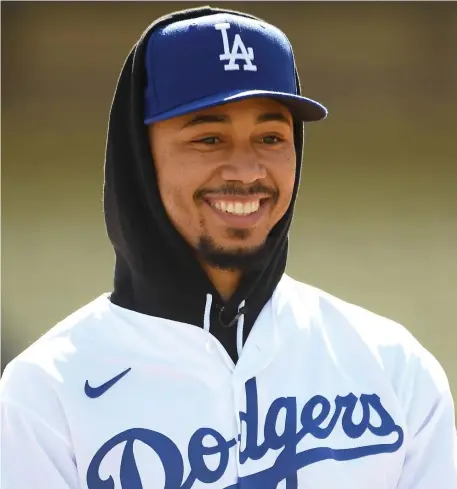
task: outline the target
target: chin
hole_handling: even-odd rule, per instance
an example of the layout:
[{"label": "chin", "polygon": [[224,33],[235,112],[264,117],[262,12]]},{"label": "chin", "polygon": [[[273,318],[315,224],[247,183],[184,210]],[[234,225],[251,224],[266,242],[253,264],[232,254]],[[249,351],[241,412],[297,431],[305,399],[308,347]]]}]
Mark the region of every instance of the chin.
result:
[{"label": "chin", "polygon": [[225,270],[250,271],[261,269],[265,266],[267,258],[270,254],[267,246],[264,241],[259,243],[242,241],[234,244],[234,240],[230,240],[230,245],[226,244],[218,243],[212,238],[208,236],[202,236],[199,240],[197,250],[202,260],[211,266]]}]

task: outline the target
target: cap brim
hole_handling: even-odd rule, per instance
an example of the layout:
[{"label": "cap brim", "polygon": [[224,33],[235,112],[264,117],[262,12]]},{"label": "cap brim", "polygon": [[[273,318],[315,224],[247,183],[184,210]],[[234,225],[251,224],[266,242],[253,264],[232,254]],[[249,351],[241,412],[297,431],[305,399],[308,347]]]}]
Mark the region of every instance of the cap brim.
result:
[{"label": "cap brim", "polygon": [[314,122],[326,118],[328,112],[326,108],[317,101],[301,96],[278,92],[262,90],[253,90],[245,91],[227,92],[211,96],[188,103],[170,110],[145,119],[144,124],[150,124],[169,119],[208,108],[244,99],[266,97],[275,99],[289,108],[294,118],[304,122]]}]

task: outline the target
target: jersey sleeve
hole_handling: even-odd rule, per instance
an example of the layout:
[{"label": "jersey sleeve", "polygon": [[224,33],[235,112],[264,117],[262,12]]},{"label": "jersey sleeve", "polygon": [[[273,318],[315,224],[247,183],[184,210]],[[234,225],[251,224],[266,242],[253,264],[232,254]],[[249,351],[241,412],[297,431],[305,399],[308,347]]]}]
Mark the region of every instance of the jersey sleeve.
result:
[{"label": "jersey sleeve", "polygon": [[455,420],[455,407],[447,377],[442,367],[434,357],[428,352],[422,351],[420,357],[416,363],[415,374],[410,384],[403,386],[403,395],[407,398],[409,407],[407,417],[408,435],[406,456],[400,482],[397,489],[428,489],[432,488],[449,489],[457,489],[457,434]]},{"label": "jersey sleeve", "polygon": [[1,456],[0,461],[1,489],[81,489],[69,426],[62,403],[58,395],[58,385],[62,383],[62,379],[51,355],[42,354],[36,355],[26,351],[7,365],[0,380],[0,414]]},{"label": "jersey sleeve", "polygon": [[80,489],[75,461],[69,443],[47,423],[31,412],[2,401],[1,407],[1,489]]}]

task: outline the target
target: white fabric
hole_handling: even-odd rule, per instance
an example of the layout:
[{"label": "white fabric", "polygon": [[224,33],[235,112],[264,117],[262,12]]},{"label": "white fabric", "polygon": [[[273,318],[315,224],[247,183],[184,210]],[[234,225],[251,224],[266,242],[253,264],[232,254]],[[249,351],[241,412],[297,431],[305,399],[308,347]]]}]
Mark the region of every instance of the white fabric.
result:
[{"label": "white fabric", "polygon": [[[457,489],[457,458],[454,407],[447,379],[439,363],[400,325],[284,276],[272,297],[256,321],[236,366],[215,338],[202,328],[140,314],[112,305],[105,294],[64,320],[8,365],[0,382],[1,420],[1,489],[10,489],[266,489]],[[119,379],[106,389],[99,387],[118,375]]]},{"label": "white fabric", "polygon": [[205,307],[204,318],[203,325],[203,329],[207,332],[211,331],[210,330],[210,319],[212,300],[212,295],[207,293],[207,297]]},{"label": "white fabric", "polygon": [[240,358],[242,354],[243,346],[244,324],[244,313],[243,309],[245,306],[245,300],[244,302],[243,300],[238,309],[240,315],[237,322],[237,352],[238,358]]}]

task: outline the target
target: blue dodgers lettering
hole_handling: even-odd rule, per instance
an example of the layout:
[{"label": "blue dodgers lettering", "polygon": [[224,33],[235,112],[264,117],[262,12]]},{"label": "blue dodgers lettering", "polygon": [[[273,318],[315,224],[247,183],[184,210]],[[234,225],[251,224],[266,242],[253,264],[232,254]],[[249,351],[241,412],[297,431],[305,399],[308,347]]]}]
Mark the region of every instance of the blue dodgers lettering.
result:
[{"label": "blue dodgers lettering", "polygon": [[[234,439],[226,441],[222,435],[213,429],[207,428],[203,428],[196,431],[189,442],[188,451],[189,462],[191,467],[191,472],[188,478],[181,488],[186,489],[191,488],[195,480],[208,484],[213,483],[220,479],[225,472],[229,461],[229,451],[231,447],[235,446],[236,440]],[[220,458],[218,467],[214,470],[210,470],[206,465],[203,456],[206,455],[213,455],[218,454]],[[216,442],[215,446],[208,447],[203,445],[203,439],[207,436],[212,436]]]},{"label": "blue dodgers lettering", "polygon": [[[134,428],[116,435],[100,448],[90,463],[87,473],[87,484],[89,489],[115,489],[114,480],[112,476],[104,480],[99,475],[100,466],[105,456],[115,447],[121,444],[125,444],[120,467],[120,480],[122,489],[143,489],[140,476],[133,452],[133,442],[138,441],[142,442],[155,451],[162,463],[165,475],[165,484],[164,489],[190,489],[196,480],[206,483],[213,483],[220,479],[227,467],[229,458],[229,451],[237,442],[233,439],[227,442],[221,434],[212,429],[202,428],[196,431],[191,438],[188,446],[189,462],[192,470],[187,478],[183,483],[184,465],[182,455],[177,447],[169,438],[162,434],[151,430]],[[218,467],[214,470],[210,470],[204,462],[203,455],[218,454],[220,458]],[[203,445],[203,439],[207,436],[212,436],[216,441],[216,445],[210,447]]]},{"label": "blue dodgers lettering", "polygon": [[[271,467],[245,477],[240,477],[237,484],[225,489],[274,489],[282,481],[286,481],[286,489],[298,489],[298,471],[309,465],[325,460],[347,461],[373,455],[397,451],[403,444],[403,431],[394,421],[376,394],[362,394],[359,398],[352,393],[334,398],[334,408],[326,397],[317,395],[308,400],[299,414],[296,397],[283,397],[273,400],[267,412],[262,430],[259,421],[258,399],[256,379],[252,378],[246,384],[246,411],[239,413],[241,429],[245,439],[245,447],[239,451],[239,464],[261,459],[270,450],[282,450]],[[189,475],[184,478],[184,463],[183,456],[174,442],[161,433],[141,428],[133,428],[114,436],[99,449],[91,461],[87,473],[87,485],[89,489],[143,489],[133,449],[134,442],[142,442],[151,448],[160,459],[165,477],[164,489],[191,489],[196,481],[207,484],[218,482],[227,470],[232,449],[237,443],[236,439],[227,440],[213,428],[199,428],[189,440],[187,452],[190,469]],[[352,448],[317,447],[297,452],[297,446],[307,435],[322,440],[328,439],[339,422],[344,433],[349,439],[360,439],[367,431],[380,439],[396,433],[397,438],[394,442],[359,446]],[[124,446],[119,468],[120,488],[116,488],[112,475],[103,480],[100,475],[100,467],[105,457],[118,445]],[[354,412],[359,402],[363,415],[358,423],[354,422]],[[382,423],[374,427],[370,417],[373,410]],[[216,467],[213,462],[210,470],[205,461],[209,458],[219,461]],[[279,418],[284,420],[283,429],[278,434],[277,427]],[[263,430],[263,437],[258,436]]]},{"label": "blue dodgers lettering", "polygon": [[[362,394],[359,399],[362,406],[362,419],[357,425],[353,421],[353,413],[359,400],[352,392],[346,396],[337,396],[335,400],[335,410],[329,421],[331,406],[329,400],[322,396],[314,396],[304,405],[300,417],[301,429],[297,429],[297,411],[295,398],[281,398],[274,400],[267,413],[264,428],[264,442],[258,445],[258,409],[256,380],[251,378],[246,385],[246,413],[240,413],[240,418],[246,426],[246,447],[240,454],[240,463],[261,458],[270,449],[284,448],[271,468],[239,479],[238,484],[239,489],[260,489],[275,488],[279,482],[286,480],[286,489],[298,489],[297,472],[308,465],[329,459],[344,461],[356,459],[372,455],[395,452],[402,446],[404,437],[403,430],[397,425],[381,403],[379,396]],[[326,439],[330,436],[339,420],[346,435],[351,439],[360,438],[367,430],[376,436],[383,437],[396,434],[398,440],[389,444],[376,444],[351,448],[339,449],[328,447],[313,448],[296,453],[296,447],[307,434],[319,439]],[[276,424],[281,409],[285,410],[285,426],[282,435],[276,434]],[[381,425],[376,427],[371,424],[370,407],[377,413],[381,421]],[[328,424],[323,427],[324,421]]]}]

